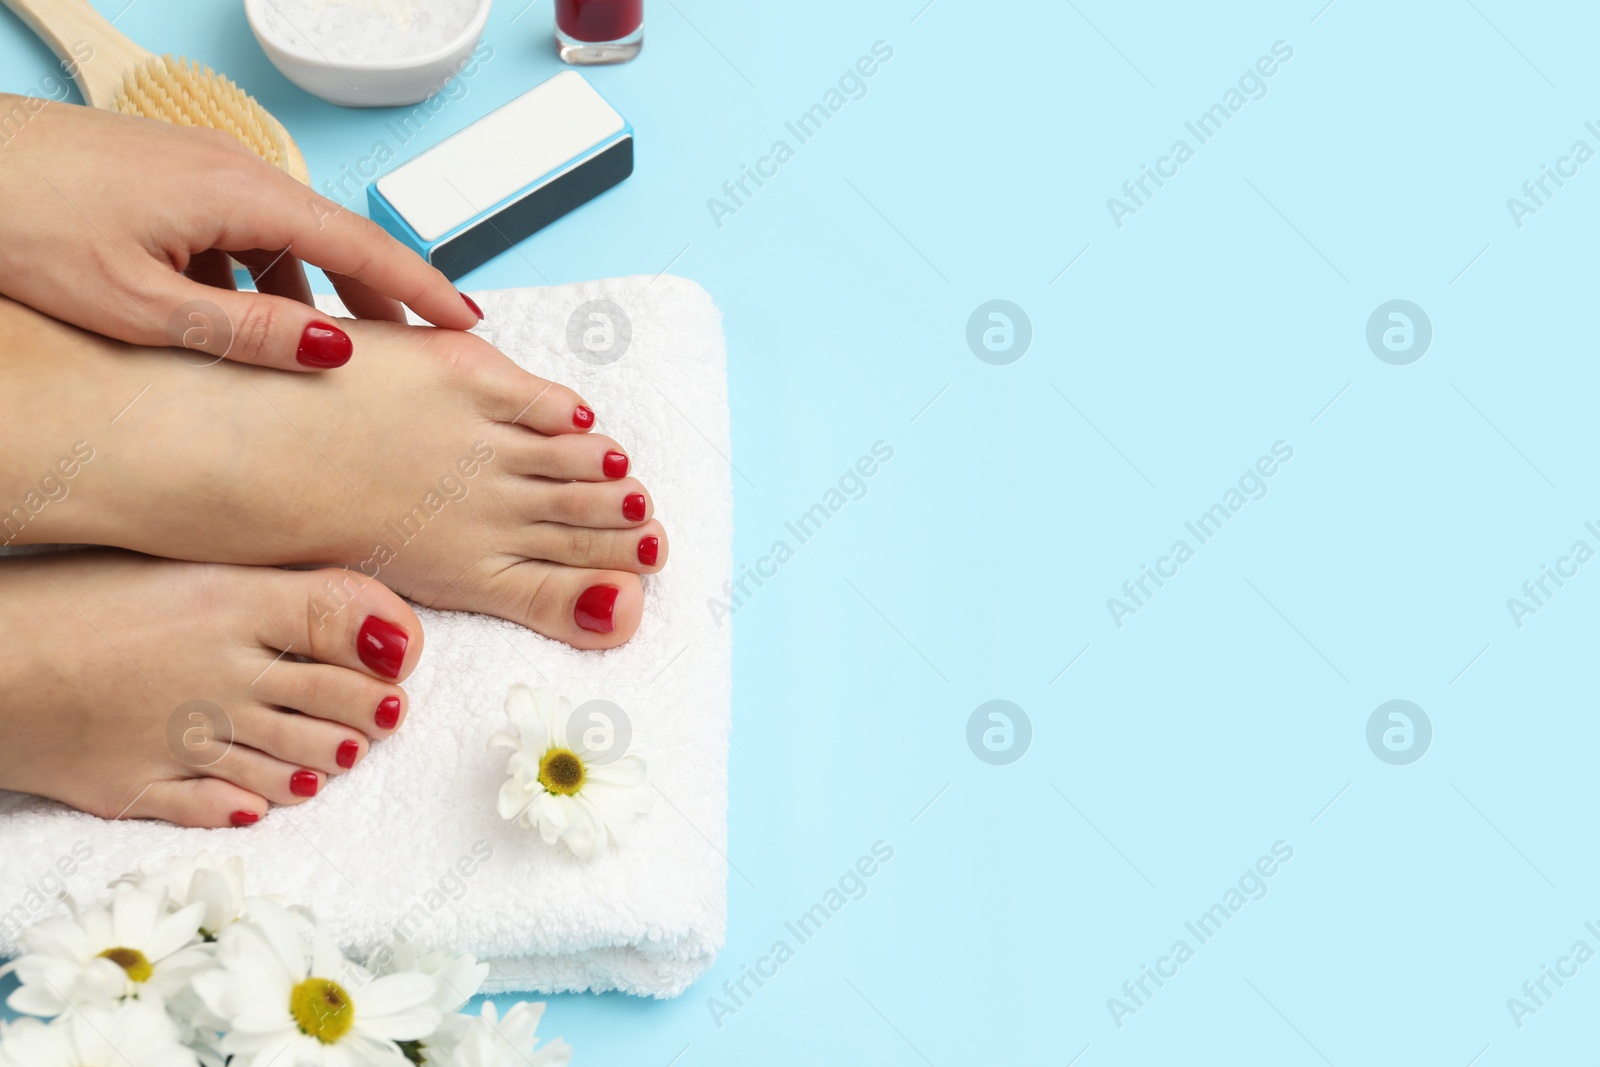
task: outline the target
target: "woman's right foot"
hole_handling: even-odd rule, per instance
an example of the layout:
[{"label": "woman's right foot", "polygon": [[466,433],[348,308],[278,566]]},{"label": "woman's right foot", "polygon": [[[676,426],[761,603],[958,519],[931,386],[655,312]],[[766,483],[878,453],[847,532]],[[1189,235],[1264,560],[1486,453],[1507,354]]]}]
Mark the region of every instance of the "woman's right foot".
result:
[{"label": "woman's right foot", "polygon": [[67,543],[112,545],[170,558],[245,564],[334,564],[359,571],[426,605],[498,615],[581,648],[610,648],[627,641],[639,624],[643,599],[639,576],[661,569],[667,558],[666,536],[622,446],[590,429],[596,416],[573,391],[525,373],[490,345],[468,334],[372,321],[343,321],[361,355],[335,372],[298,376],[225,361],[198,367],[194,351],[137,349],[68,327],[13,303],[0,304],[0,544]]},{"label": "woman's right foot", "polygon": [[[192,827],[249,826],[275,805],[299,804],[366,757],[370,746],[393,733],[403,720],[407,699],[396,683],[410,673],[422,650],[422,625],[401,599],[380,584],[343,571],[299,571],[161,560],[118,551],[100,550],[32,555],[0,561],[0,789],[45,796],[104,818],[152,818]],[[337,611],[318,612],[336,590]]]}]

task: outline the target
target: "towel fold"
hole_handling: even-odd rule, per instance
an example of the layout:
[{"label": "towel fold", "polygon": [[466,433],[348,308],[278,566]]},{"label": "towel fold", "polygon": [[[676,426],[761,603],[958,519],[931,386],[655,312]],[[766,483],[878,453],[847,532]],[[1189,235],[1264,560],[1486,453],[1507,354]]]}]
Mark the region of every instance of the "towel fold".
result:
[{"label": "towel fold", "polygon": [[[658,276],[473,294],[486,316],[478,332],[531,372],[578,389],[598,414],[597,429],[623,442],[670,538],[670,563],[660,575],[646,577],[643,624],[631,643],[608,652],[581,652],[499,619],[418,608],[426,633],[425,656],[407,683],[412,709],[402,729],[306,805],[277,809],[246,830],[188,830],[151,822],[106,822],[30,796],[0,794],[0,956],[15,954],[17,926],[65,910],[51,899],[61,883],[83,900],[97,899],[110,879],[139,864],[205,849],[244,856],[253,891],[305,902],[358,960],[386,946],[407,943],[473,953],[492,965],[486,992],[610,990],[665,997],[679,994],[709,966],[723,942],[726,916],[726,759],[731,699],[731,629],[706,607],[731,577],[731,493],[724,347],[718,312],[703,289],[680,278]],[[619,706],[647,737],[652,811],[635,823],[625,846],[586,862],[501,819],[494,808],[508,753],[486,747],[490,735],[506,723],[503,704],[509,686],[576,683]]]}]

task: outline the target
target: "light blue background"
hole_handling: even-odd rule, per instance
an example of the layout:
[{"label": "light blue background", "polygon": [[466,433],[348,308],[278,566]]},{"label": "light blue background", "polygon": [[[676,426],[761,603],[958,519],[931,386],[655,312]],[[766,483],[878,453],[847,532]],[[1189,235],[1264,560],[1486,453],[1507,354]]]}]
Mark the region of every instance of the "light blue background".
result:
[{"label": "light blue background", "polygon": [[[1351,0],[1216,5],[986,4],[971,0],[780,4],[651,0],[641,59],[589,76],[638,130],[638,172],[621,187],[461,281],[470,289],[673,270],[703,283],[726,313],[735,442],[738,564],[752,564],[879,439],[895,458],[736,614],[729,945],[711,974],[678,1001],[556,996],[541,1031],[570,1040],[581,1064],[999,1063],[1554,1064],[1592,1050],[1600,962],[1589,963],[1518,1029],[1505,1003],[1600,921],[1593,825],[1596,563],[1517,628],[1505,602],[1600,519],[1593,447],[1595,230],[1600,217],[1600,162],[1589,163],[1518,229],[1505,202],[1600,120],[1592,8],[1485,0],[1403,5]],[[196,57],[231,74],[286,123],[323,179],[360,160],[392,115],[321,105],[279,77],[249,37],[238,3],[132,1],[117,24],[145,47]],[[406,151],[420,150],[555,72],[549,0],[500,0],[487,30],[495,55]],[[715,1025],[706,1002],[881,839],[895,858],[735,1015]],[[1278,440],[1294,459],[1119,630],[1105,605]],[[715,224],[706,200],[760,156],[878,40],[894,58],[736,214]],[[991,767],[967,749],[967,716],[991,698],[1015,701],[1032,720],[1032,745],[1018,763]],[[1435,330],[1424,359],[1393,367],[1366,347],[1367,317],[1391,298],[1419,303]],[[968,315],[994,297],[1026,309],[1033,345],[1011,366],[981,363],[964,340]],[[1421,761],[1392,767],[1367,748],[1368,715],[1397,697],[1424,707],[1435,734]],[[1279,840],[1294,855],[1206,946],[1183,930]],[[1294,55],[1207,145],[1183,129],[1280,40]],[[1197,154],[1119,229],[1105,202],[1182,136]],[[1198,953],[1119,1030],[1106,1002],[1183,936]],[[52,60],[12,19],[0,17],[0,88],[35,92]]]}]

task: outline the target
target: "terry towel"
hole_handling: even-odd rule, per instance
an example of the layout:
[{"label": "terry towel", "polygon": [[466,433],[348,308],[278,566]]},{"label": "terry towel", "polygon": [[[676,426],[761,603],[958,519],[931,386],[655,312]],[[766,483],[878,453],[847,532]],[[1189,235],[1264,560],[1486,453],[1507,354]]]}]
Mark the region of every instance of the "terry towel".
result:
[{"label": "terry towel", "polygon": [[[723,942],[726,916],[726,759],[731,699],[731,628],[706,606],[731,577],[731,479],[724,346],[717,309],[698,285],[666,275],[473,294],[486,315],[477,332],[529,371],[576,388],[598,413],[597,428],[624,443],[670,537],[670,560],[661,574],[646,577],[643,623],[631,643],[607,652],[581,652],[498,618],[417,608],[427,633],[423,660],[406,684],[412,707],[403,729],[305,805],[273,809],[255,828],[197,831],[141,821],[106,822],[35,798],[0,792],[0,958],[17,952],[15,918],[34,921],[66,909],[47,901],[58,859],[73,870],[67,888],[83,901],[97,900],[110,880],[137,865],[205,849],[244,856],[251,891],[307,904],[357,959],[401,942],[472,953],[492,965],[485,992],[613,990],[664,997],[679,994],[708,967]],[[507,724],[502,705],[509,685],[575,683],[620,706],[646,738],[653,809],[633,825],[625,845],[587,862],[500,818],[494,808],[508,752],[486,748],[491,733]],[[342,310],[333,298],[318,298],[324,310]]]}]

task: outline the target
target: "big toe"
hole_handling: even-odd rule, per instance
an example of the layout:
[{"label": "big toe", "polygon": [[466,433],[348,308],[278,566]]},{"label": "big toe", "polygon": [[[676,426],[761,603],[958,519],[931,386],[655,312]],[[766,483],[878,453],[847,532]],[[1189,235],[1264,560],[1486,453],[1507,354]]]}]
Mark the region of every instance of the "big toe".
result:
[{"label": "big toe", "polygon": [[643,591],[637,574],[563,566],[539,560],[525,560],[498,574],[491,591],[501,614],[545,635],[581,649],[607,649],[619,646],[635,636],[642,617]]},{"label": "big toe", "polygon": [[277,595],[261,615],[258,638],[266,647],[365,673],[389,683],[407,677],[420,657],[424,638],[420,621],[402,599],[385,586],[353,570],[331,568],[312,571],[276,571]]}]

